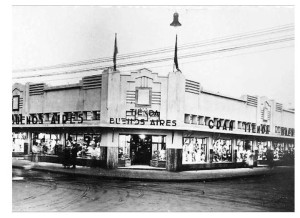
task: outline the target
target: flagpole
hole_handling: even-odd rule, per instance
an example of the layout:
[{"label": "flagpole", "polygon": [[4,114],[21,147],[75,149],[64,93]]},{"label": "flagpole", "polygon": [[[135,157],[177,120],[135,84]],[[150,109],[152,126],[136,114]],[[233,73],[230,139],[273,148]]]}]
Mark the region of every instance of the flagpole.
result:
[{"label": "flagpole", "polygon": [[[175,67],[177,71],[181,72],[179,68],[178,60],[177,51],[177,34],[176,32],[176,37],[175,48],[174,57],[173,72],[175,72]],[[181,26],[181,24],[178,19],[179,15],[176,11],[173,15],[173,22],[169,25],[174,27],[176,27],[174,28]]]},{"label": "flagpole", "polygon": [[113,64],[113,68],[115,72],[116,70],[116,60],[118,51],[117,42],[117,33],[115,33],[115,38],[114,49]]}]

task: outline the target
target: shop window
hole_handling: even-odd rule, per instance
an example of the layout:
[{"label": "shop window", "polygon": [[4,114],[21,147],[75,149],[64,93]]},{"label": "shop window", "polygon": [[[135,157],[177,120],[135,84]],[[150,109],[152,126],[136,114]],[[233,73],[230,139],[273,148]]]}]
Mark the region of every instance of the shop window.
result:
[{"label": "shop window", "polygon": [[22,133],[12,133],[12,152],[24,152],[24,143],[26,142],[27,136],[26,138],[26,133],[24,132],[20,132]]},{"label": "shop window", "polygon": [[248,140],[244,140],[238,139],[237,142],[237,162],[245,162],[249,159],[252,154],[253,146],[252,141]]},{"label": "shop window", "polygon": [[282,159],[283,158],[284,150],[284,144],[282,143],[277,142],[273,142],[273,147],[274,151],[273,153],[274,157],[272,157],[276,160]]},{"label": "shop window", "polygon": [[182,163],[185,164],[192,164],[203,163],[207,162],[207,138],[198,138],[190,137],[186,137],[184,138],[183,139],[183,152]]},{"label": "shop window", "polygon": [[130,143],[131,135],[120,135],[119,138],[118,156],[119,159],[124,160],[130,160]]},{"label": "shop window", "polygon": [[259,141],[257,142],[258,152],[258,160],[266,160],[267,158],[267,151],[268,147],[267,142],[263,142]]},{"label": "shop window", "polygon": [[165,136],[152,136],[152,160],[166,161],[166,147]]},{"label": "shop window", "polygon": [[232,160],[232,149],[231,140],[229,139],[220,139],[216,140],[213,140],[212,158],[212,161],[215,162],[231,162]]}]

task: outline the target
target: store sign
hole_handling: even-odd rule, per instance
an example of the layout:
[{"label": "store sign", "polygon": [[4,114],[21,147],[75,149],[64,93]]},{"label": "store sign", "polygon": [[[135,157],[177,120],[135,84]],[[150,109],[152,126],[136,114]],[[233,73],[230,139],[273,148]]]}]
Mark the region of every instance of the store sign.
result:
[{"label": "store sign", "polygon": [[[42,124],[45,122],[44,117],[42,114],[37,116],[35,115],[29,116],[25,116],[21,114],[17,114],[19,115],[12,115],[12,124],[18,125],[27,124]],[[62,119],[62,123],[64,124],[68,123],[70,124],[74,124],[79,123],[77,124],[83,123],[83,115],[79,113],[77,122],[75,122],[75,115],[67,116],[68,115],[63,115]],[[54,115],[51,117],[50,124],[60,124],[60,115]]]},{"label": "store sign", "polygon": [[264,134],[269,134],[270,132],[270,125],[266,125],[262,124],[261,125],[257,125],[253,123],[245,123],[245,132],[259,133]]},{"label": "store sign", "polygon": [[149,120],[151,118],[156,118],[160,119],[160,112],[157,110],[148,110],[148,108],[140,108],[136,109],[131,109],[126,111],[126,118],[140,119],[139,118],[143,117],[144,120]]},{"label": "store sign", "polygon": [[294,128],[289,128],[277,126],[275,126],[275,133],[278,133],[282,136],[291,136],[293,137],[295,133],[295,132]]},{"label": "store sign", "polygon": [[211,120],[208,121],[208,125],[210,129],[216,128],[217,129],[228,130],[232,131],[233,130],[234,122],[232,119],[229,123],[227,122],[228,123],[224,122],[223,125],[220,119],[217,120],[217,122],[213,122],[215,121],[211,119]]},{"label": "store sign", "polygon": [[110,124],[115,124],[132,125],[146,125],[163,126],[176,126],[176,120],[170,120],[152,119],[147,120],[143,119],[136,119],[118,118],[110,118]]},{"label": "store sign", "polygon": [[126,117],[122,118],[110,118],[109,123],[112,124],[135,125],[145,125],[166,126],[176,126],[176,120],[164,120],[160,119],[160,112],[156,110],[149,110],[146,108],[141,108],[137,109],[131,109],[127,111],[126,112]]}]

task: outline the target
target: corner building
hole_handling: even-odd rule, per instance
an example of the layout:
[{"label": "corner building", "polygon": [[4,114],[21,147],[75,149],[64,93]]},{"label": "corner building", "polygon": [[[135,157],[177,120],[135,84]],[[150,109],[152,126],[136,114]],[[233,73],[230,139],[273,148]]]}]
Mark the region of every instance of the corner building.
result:
[{"label": "corner building", "polygon": [[240,98],[233,97],[212,92],[203,88],[199,82],[189,80],[180,72],[172,72],[165,76],[160,76],[147,69],[143,69],[127,74],[122,74],[118,71],[108,69],[99,74],[85,77],[77,84],[58,86],[48,86],[43,83],[13,84],[12,95],[13,153],[31,154],[33,143],[45,142],[50,149],[46,155],[55,159],[57,153],[50,150],[59,143],[63,148],[68,140],[73,140],[79,143],[84,143],[88,146],[94,146],[89,142],[93,140],[100,144],[100,154],[98,158],[103,167],[113,168],[134,165],[148,165],[165,168],[171,171],[177,171],[214,168],[230,168],[255,166],[260,162],[266,161],[267,152],[271,151],[273,158],[280,161],[286,153],[294,152],[294,110],[285,108],[282,104],[264,97],[245,95]]}]

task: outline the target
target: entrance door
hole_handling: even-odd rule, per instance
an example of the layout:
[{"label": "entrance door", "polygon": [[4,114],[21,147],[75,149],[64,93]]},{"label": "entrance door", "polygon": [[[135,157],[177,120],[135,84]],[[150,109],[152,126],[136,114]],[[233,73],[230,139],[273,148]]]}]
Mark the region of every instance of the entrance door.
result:
[{"label": "entrance door", "polygon": [[152,138],[151,136],[141,135],[132,135],[130,143],[130,152],[131,154],[132,164],[139,165],[150,165],[151,156],[152,142]]}]

